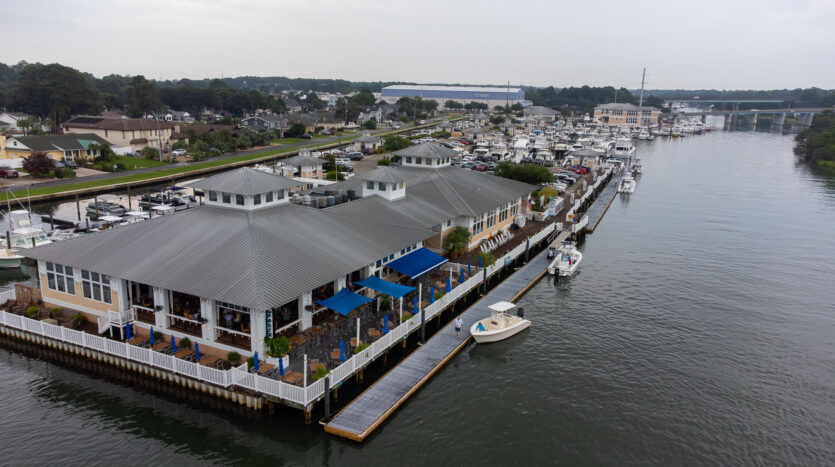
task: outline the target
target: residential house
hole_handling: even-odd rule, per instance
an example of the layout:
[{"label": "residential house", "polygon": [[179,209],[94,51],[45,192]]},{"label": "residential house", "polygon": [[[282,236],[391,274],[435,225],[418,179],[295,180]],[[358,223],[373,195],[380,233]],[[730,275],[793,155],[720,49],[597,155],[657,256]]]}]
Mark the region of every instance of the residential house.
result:
[{"label": "residential house", "polygon": [[[18,121],[23,119],[30,118],[35,118],[29,114],[14,112],[0,112],[0,124],[5,123],[5,125],[1,129],[7,130],[13,133],[20,132],[24,130],[18,126]],[[42,126],[41,129],[43,131],[49,131],[49,128]]]},{"label": "residential house", "polygon": [[288,113],[297,113],[302,111],[302,106],[300,102],[294,98],[288,97],[284,100]]},{"label": "residential house", "polygon": [[7,139],[5,151],[4,163],[19,167],[23,159],[28,157],[34,152],[44,152],[52,159],[58,161],[68,160],[73,161],[78,161],[82,159],[90,159],[99,155],[96,145],[108,145],[108,142],[94,133],[74,133],[72,134],[32,136],[18,136]]},{"label": "residential house", "polygon": [[375,151],[383,145],[383,140],[377,136],[373,136],[369,131],[364,131],[362,135],[351,142],[352,148],[353,150],[369,154]]},{"label": "residential house", "polygon": [[90,116],[77,116],[63,123],[64,133],[93,133],[106,140],[114,147],[130,147],[132,151],[138,151],[146,147],[153,147],[164,153],[169,152],[172,144],[171,136],[174,131],[178,131],[178,127],[170,123],[158,121],[146,118],[109,118]]},{"label": "residential house", "polygon": [[279,133],[281,138],[283,135],[283,131],[289,126],[286,118],[275,115],[257,115],[248,117],[240,121],[239,127],[246,128],[256,131],[275,131]]}]

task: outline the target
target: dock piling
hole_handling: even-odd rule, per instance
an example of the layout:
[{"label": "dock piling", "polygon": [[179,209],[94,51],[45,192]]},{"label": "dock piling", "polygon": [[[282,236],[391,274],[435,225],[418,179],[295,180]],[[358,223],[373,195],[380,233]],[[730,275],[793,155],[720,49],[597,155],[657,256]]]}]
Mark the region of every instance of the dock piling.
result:
[{"label": "dock piling", "polygon": [[324,419],[326,420],[330,419],[330,376],[326,375],[324,378]]}]

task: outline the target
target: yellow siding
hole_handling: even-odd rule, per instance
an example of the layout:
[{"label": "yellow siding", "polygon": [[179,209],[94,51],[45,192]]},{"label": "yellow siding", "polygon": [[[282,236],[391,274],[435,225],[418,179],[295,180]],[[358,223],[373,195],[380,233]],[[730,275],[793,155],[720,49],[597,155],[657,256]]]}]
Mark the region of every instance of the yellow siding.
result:
[{"label": "yellow siding", "polygon": [[111,297],[112,303],[108,304],[89,299],[84,298],[82,290],[82,284],[78,281],[74,281],[75,287],[75,295],[50,289],[44,285],[48,284],[46,274],[41,274],[41,284],[43,284],[42,293],[44,302],[50,305],[50,299],[56,300],[71,306],[77,306],[81,311],[90,310],[101,312],[118,310],[118,292],[111,288]]}]

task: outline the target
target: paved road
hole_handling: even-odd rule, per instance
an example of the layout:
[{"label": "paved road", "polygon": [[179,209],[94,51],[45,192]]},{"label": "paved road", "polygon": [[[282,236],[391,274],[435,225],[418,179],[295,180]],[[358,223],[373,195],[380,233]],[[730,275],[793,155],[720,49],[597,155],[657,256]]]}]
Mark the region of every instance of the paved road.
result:
[{"label": "paved road", "polygon": [[[56,180],[38,183],[34,181],[14,186],[16,190],[26,186],[46,187],[67,185],[71,190],[71,185],[76,183],[116,178],[136,174],[144,174],[177,167],[187,166],[189,163],[182,162],[119,172],[111,173],[104,173],[73,179]],[[337,143],[341,141],[347,143],[360,135],[353,135],[348,137],[342,136],[336,136],[312,140],[301,141],[296,143],[286,144],[242,151],[204,159],[200,162],[223,160],[244,155],[252,155],[270,152],[279,149],[290,148],[297,149]],[[391,127],[372,131],[373,135],[392,131]],[[402,126],[399,131],[408,130],[416,125]],[[441,120],[429,122],[433,124],[439,124]]]}]

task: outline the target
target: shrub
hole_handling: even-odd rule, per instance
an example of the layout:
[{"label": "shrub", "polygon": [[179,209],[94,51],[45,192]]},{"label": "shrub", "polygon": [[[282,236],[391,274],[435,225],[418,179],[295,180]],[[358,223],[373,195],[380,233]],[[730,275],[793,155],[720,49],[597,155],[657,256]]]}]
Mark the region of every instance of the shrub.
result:
[{"label": "shrub", "polygon": [[158,331],[154,331],[153,336],[155,341],[158,342],[162,341],[163,337],[163,336],[162,332]]},{"label": "shrub", "polygon": [[268,346],[267,355],[278,358],[283,358],[290,350],[290,342],[286,336],[282,336],[277,338],[266,338],[264,343]]},{"label": "shrub", "polygon": [[435,300],[439,300],[441,298],[445,295],[445,292],[436,291],[434,294],[434,298]]},{"label": "shrub", "polygon": [[159,150],[155,148],[149,146],[149,147],[142,148],[139,152],[141,154],[147,159],[152,159],[150,160],[158,159],[160,156]]},{"label": "shrub", "polygon": [[233,365],[237,365],[240,361],[241,357],[239,353],[235,351],[230,351],[227,355],[227,360]]},{"label": "shrub", "polygon": [[24,158],[22,165],[22,167],[25,171],[30,173],[33,177],[42,177],[54,171],[55,167],[55,161],[49,157],[45,152],[34,152],[28,157]]},{"label": "shrub", "polygon": [[364,350],[369,347],[369,344],[364,342],[362,342],[360,341],[356,347],[354,349],[354,354],[358,353]]},{"label": "shrub", "polygon": [[180,340],[177,345],[178,348],[190,349],[191,347],[191,342],[189,338],[185,337],[181,339]]},{"label": "shrub", "polygon": [[482,262],[482,266],[485,268],[495,263],[497,258],[490,253],[488,252],[482,252],[478,255],[480,257]]},{"label": "shrub", "polygon": [[49,313],[49,317],[54,319],[55,316],[60,313],[62,309],[59,307],[54,307],[50,309]]},{"label": "shrub", "polygon": [[365,128],[369,130],[374,130],[377,128],[377,124],[376,119],[372,118],[361,125]]},{"label": "shrub", "polygon": [[387,150],[383,147],[379,147],[373,152],[376,154],[383,154],[387,152]]},{"label": "shrub", "polygon": [[34,306],[30,306],[24,312],[26,317],[33,318],[37,315],[39,311],[38,307]]},{"label": "shrub", "polygon": [[324,377],[328,374],[328,371],[323,367],[317,367],[312,376],[314,381],[318,380]]},{"label": "shrub", "polygon": [[327,172],[326,176],[326,180],[333,180],[342,181],[345,179],[344,175],[334,170],[332,170]]},{"label": "shrub", "polygon": [[63,178],[76,178],[76,172],[68,167],[64,167],[56,169],[53,173],[54,177],[65,179]]},{"label": "shrub", "polygon": [[537,198],[541,196],[544,196],[546,202],[548,201],[549,197],[554,197],[555,199],[558,195],[558,191],[554,188],[549,186],[550,187],[544,187],[537,192],[536,194]]},{"label": "shrub", "polygon": [[128,167],[126,163],[120,161],[115,164],[117,172],[118,171],[123,171],[128,170]]},{"label": "shrub", "polygon": [[448,251],[453,254],[465,253],[471,235],[468,229],[459,226],[454,228],[446,237],[444,243],[447,247]]},{"label": "shrub", "polygon": [[75,313],[71,318],[72,323],[76,325],[81,325],[84,321],[84,316],[80,313]]},{"label": "shrub", "polygon": [[249,369],[252,369],[254,366],[254,357],[248,357],[246,361],[248,370]]},{"label": "shrub", "polygon": [[388,158],[382,158],[378,160],[376,165],[379,166],[390,166],[391,162],[392,161]]}]

